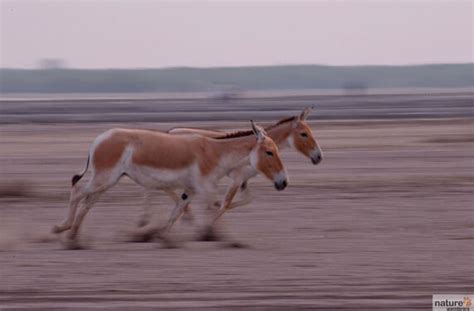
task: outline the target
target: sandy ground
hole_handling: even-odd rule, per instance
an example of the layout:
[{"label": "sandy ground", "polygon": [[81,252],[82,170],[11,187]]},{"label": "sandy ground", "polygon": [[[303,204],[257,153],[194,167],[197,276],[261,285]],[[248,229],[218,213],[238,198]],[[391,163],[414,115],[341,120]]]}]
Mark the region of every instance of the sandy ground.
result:
[{"label": "sandy ground", "polygon": [[[65,217],[71,175],[83,168],[89,142],[98,134],[115,124],[21,125],[2,125],[0,156],[2,164],[0,203],[0,310],[153,310],[157,309],[248,310],[289,310],[293,309],[364,310],[371,308],[390,310],[431,309],[432,293],[466,293],[474,291],[473,246],[474,220],[472,188],[473,184],[473,146],[472,119],[439,119],[441,120],[322,122],[312,125],[325,154],[323,162],[317,166],[289,149],[282,154],[291,178],[289,188],[277,193],[268,181],[259,176],[251,182],[254,199],[251,205],[235,209],[224,216],[221,229],[226,238],[224,242],[194,242],[194,238],[202,227],[204,220],[199,198],[194,205],[198,218],[194,226],[181,221],[172,232],[172,237],[180,244],[178,249],[163,249],[159,243],[125,243],[121,233],[136,224],[141,203],[141,189],[125,179],[103,197],[86,218],[81,238],[87,250],[65,250],[49,229]],[[171,209],[171,201],[158,193],[154,198],[158,215],[165,221]],[[165,129],[173,124],[135,124],[126,126]],[[239,241],[244,248],[230,248],[227,241]],[[221,123],[200,122],[200,126],[223,127]]]}]

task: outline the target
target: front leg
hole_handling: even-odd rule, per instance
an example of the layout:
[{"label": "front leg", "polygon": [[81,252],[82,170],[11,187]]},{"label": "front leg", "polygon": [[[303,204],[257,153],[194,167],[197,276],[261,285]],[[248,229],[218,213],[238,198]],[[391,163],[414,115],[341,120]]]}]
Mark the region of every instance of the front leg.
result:
[{"label": "front leg", "polygon": [[[190,223],[193,223],[194,221],[194,216],[191,210],[189,203],[187,203],[184,207],[183,215],[182,219]],[[180,197],[172,190],[171,190],[167,189],[169,190],[164,190],[167,195],[173,200],[175,204],[178,204],[180,200]]]},{"label": "front leg", "polygon": [[[128,233],[129,237],[129,241],[134,242],[148,242],[152,240],[159,232],[161,230],[159,224],[159,219],[156,217],[153,218],[153,214],[151,205],[150,201],[151,191],[155,189],[145,189],[144,196],[144,203],[142,209],[142,213],[139,220],[139,228],[136,229]],[[180,198],[173,190],[169,189],[162,189],[173,201],[175,204],[175,206],[179,204]]]},{"label": "front leg", "polygon": [[238,170],[233,172],[228,176],[236,183],[240,182],[239,187],[240,185],[240,200],[233,203],[227,208],[230,209],[240,206],[246,205],[251,202],[252,198],[248,182],[251,178],[257,175],[256,170],[250,166],[246,166]]},{"label": "front leg", "polygon": [[[252,195],[250,189],[249,191],[248,181],[244,181],[240,186],[239,188],[240,196],[241,199],[239,201],[235,201],[230,204],[227,208],[227,210],[229,210],[240,206],[244,206],[249,204],[252,200]],[[213,204],[208,206],[208,210],[214,210],[219,209],[222,203],[221,201],[214,201],[214,203]]]},{"label": "front leg", "polygon": [[[143,202],[142,211],[138,223],[138,227],[144,227],[148,225],[150,221],[153,216],[153,212],[151,202],[151,198],[152,194],[151,193],[152,189],[145,189],[143,198]],[[187,221],[192,223],[194,220],[194,216],[191,211],[189,205],[186,205],[185,207],[183,219]],[[179,202],[180,198],[173,190],[169,189],[162,189],[173,201],[175,205]],[[144,238],[145,241],[148,238]]]},{"label": "front leg", "polygon": [[250,190],[249,189],[248,180],[247,180],[243,182],[240,187],[240,194],[241,200],[234,202],[232,202],[228,209],[232,209],[237,207],[242,206],[249,204],[252,200],[252,195]]},{"label": "front leg", "polygon": [[226,192],[225,197],[216,213],[213,217],[212,223],[208,226],[203,234],[199,239],[201,241],[215,241],[219,239],[215,232],[214,228],[218,220],[225,212],[225,211],[229,209],[232,201],[238,190],[240,186],[240,183],[234,183],[229,186]]},{"label": "front leg", "polygon": [[143,195],[143,202],[141,215],[140,215],[138,223],[138,227],[142,227],[146,226],[149,222],[152,215],[151,204],[150,200],[151,194],[151,190],[149,189],[145,189]]},{"label": "front leg", "polygon": [[169,231],[176,221],[183,213],[190,202],[194,194],[193,192],[189,190],[185,190],[176,202],[176,205],[172,212],[171,216],[165,228],[165,233],[169,232]]},{"label": "front leg", "polygon": [[238,191],[241,184],[239,183],[232,183],[234,184],[230,185],[226,192],[225,197],[219,209],[214,217],[211,225],[214,226],[215,224],[222,215],[229,209],[230,209],[232,201]]}]

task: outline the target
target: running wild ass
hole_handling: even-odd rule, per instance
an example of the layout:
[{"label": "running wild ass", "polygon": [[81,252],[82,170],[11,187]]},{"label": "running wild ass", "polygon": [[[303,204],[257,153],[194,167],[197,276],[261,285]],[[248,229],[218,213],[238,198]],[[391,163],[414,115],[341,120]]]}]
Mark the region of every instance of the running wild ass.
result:
[{"label": "running wild ass", "polygon": [[[147,189],[161,189],[169,193],[177,188],[184,189],[175,206],[164,230],[166,234],[182,213],[185,207],[197,193],[203,194],[210,204],[214,203],[217,192],[217,183],[224,175],[229,175],[236,180],[243,180],[233,172],[236,168],[249,165],[272,181],[277,190],[283,190],[287,185],[287,174],[280,158],[277,145],[266,135],[265,131],[252,122],[253,135],[215,139],[199,135],[175,135],[153,131],[133,129],[111,129],[99,135],[91,144],[85,169],[80,174],[73,177],[68,216],[60,225],[54,226],[53,232],[58,233],[69,230],[67,237],[72,248],[74,247],[81,224],[85,216],[101,195],[118,182],[121,177],[126,176]],[[77,183],[87,171],[90,163],[92,173],[91,179],[85,184]],[[82,201],[83,205],[76,216],[77,207]],[[226,208],[225,201],[222,208]]]},{"label": "running wild ass", "polygon": [[[279,149],[290,147],[310,159],[315,166],[321,162],[323,155],[322,151],[311,130],[306,120],[312,108],[306,108],[297,116],[283,119],[265,129],[269,137],[277,144]],[[251,197],[247,181],[259,173],[252,165],[246,165],[234,169],[230,177],[234,179],[225,197],[226,205],[219,204],[221,207],[218,216],[222,215],[225,211],[233,208],[247,204],[251,201]],[[252,135],[252,131],[244,131],[233,133],[226,133],[221,131],[192,128],[177,127],[169,130],[168,133],[178,135],[191,135],[196,134],[212,138],[221,139],[238,136]],[[149,193],[145,191],[145,201],[144,208],[139,221],[139,225],[145,225],[151,217],[152,212],[149,200]],[[230,203],[233,198],[240,189],[243,199],[237,202]],[[192,215],[188,204],[185,209],[185,215],[192,220]],[[173,193],[167,192],[176,202],[178,196]],[[145,235],[140,240],[146,240],[150,237]],[[208,232],[207,238],[216,238],[210,236],[211,232]]]}]

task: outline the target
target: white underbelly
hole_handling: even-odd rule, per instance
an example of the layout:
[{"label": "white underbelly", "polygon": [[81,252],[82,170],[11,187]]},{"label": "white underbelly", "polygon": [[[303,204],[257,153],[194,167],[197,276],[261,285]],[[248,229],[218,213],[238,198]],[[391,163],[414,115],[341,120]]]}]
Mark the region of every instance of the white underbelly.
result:
[{"label": "white underbelly", "polygon": [[177,188],[182,188],[192,186],[193,182],[192,170],[188,168],[182,169],[170,169],[156,168],[145,166],[130,165],[126,172],[127,175],[133,180],[144,187],[156,189]]}]

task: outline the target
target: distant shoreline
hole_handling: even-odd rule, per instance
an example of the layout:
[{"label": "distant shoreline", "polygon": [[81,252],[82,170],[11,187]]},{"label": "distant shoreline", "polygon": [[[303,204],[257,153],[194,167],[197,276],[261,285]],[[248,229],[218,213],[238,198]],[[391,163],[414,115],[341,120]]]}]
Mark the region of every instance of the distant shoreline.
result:
[{"label": "distant shoreline", "polygon": [[28,69],[0,69],[0,94],[27,94],[80,94],[130,94],[163,93],[160,98],[179,93],[194,94],[201,94],[205,97],[211,96],[224,99],[252,96],[262,96],[258,94],[284,92],[314,95],[388,93],[384,90],[397,93],[408,88],[414,93],[418,89],[446,89],[472,88],[474,84],[474,63],[462,64],[401,66],[331,66],[309,65],[277,66],[211,68],[126,69],[99,69],[93,70],[58,68],[27,70]]},{"label": "distant shoreline", "polygon": [[[74,67],[50,68],[51,69],[73,70],[94,71],[103,71],[108,70],[125,71],[148,70],[178,70],[183,69],[206,70],[217,70],[224,69],[228,70],[237,69],[249,69],[268,68],[291,67],[316,67],[339,68],[393,68],[416,67],[436,66],[469,65],[474,65],[474,62],[447,62],[443,63],[424,63],[402,64],[370,64],[348,65],[318,64],[273,64],[253,65],[231,66],[175,66],[153,67],[103,67],[91,68],[87,67],[83,68]],[[34,68],[16,67],[0,67],[0,70],[45,70],[45,68],[33,67]]]},{"label": "distant shoreline", "polygon": [[[278,90],[256,91],[246,91],[239,94],[238,98],[250,99],[253,98],[273,98],[307,96],[354,96],[377,95],[414,95],[455,94],[459,94],[474,93],[474,87],[446,88],[415,88],[398,88],[376,89],[369,89],[362,92],[347,92],[347,90],[339,89],[319,90],[321,89],[297,90]],[[25,100],[29,101],[40,100],[78,100],[82,99],[89,100],[111,100],[142,99],[146,100],[155,99],[211,99],[216,96],[216,92],[144,92],[142,93],[0,93],[0,101],[20,101]]]}]

